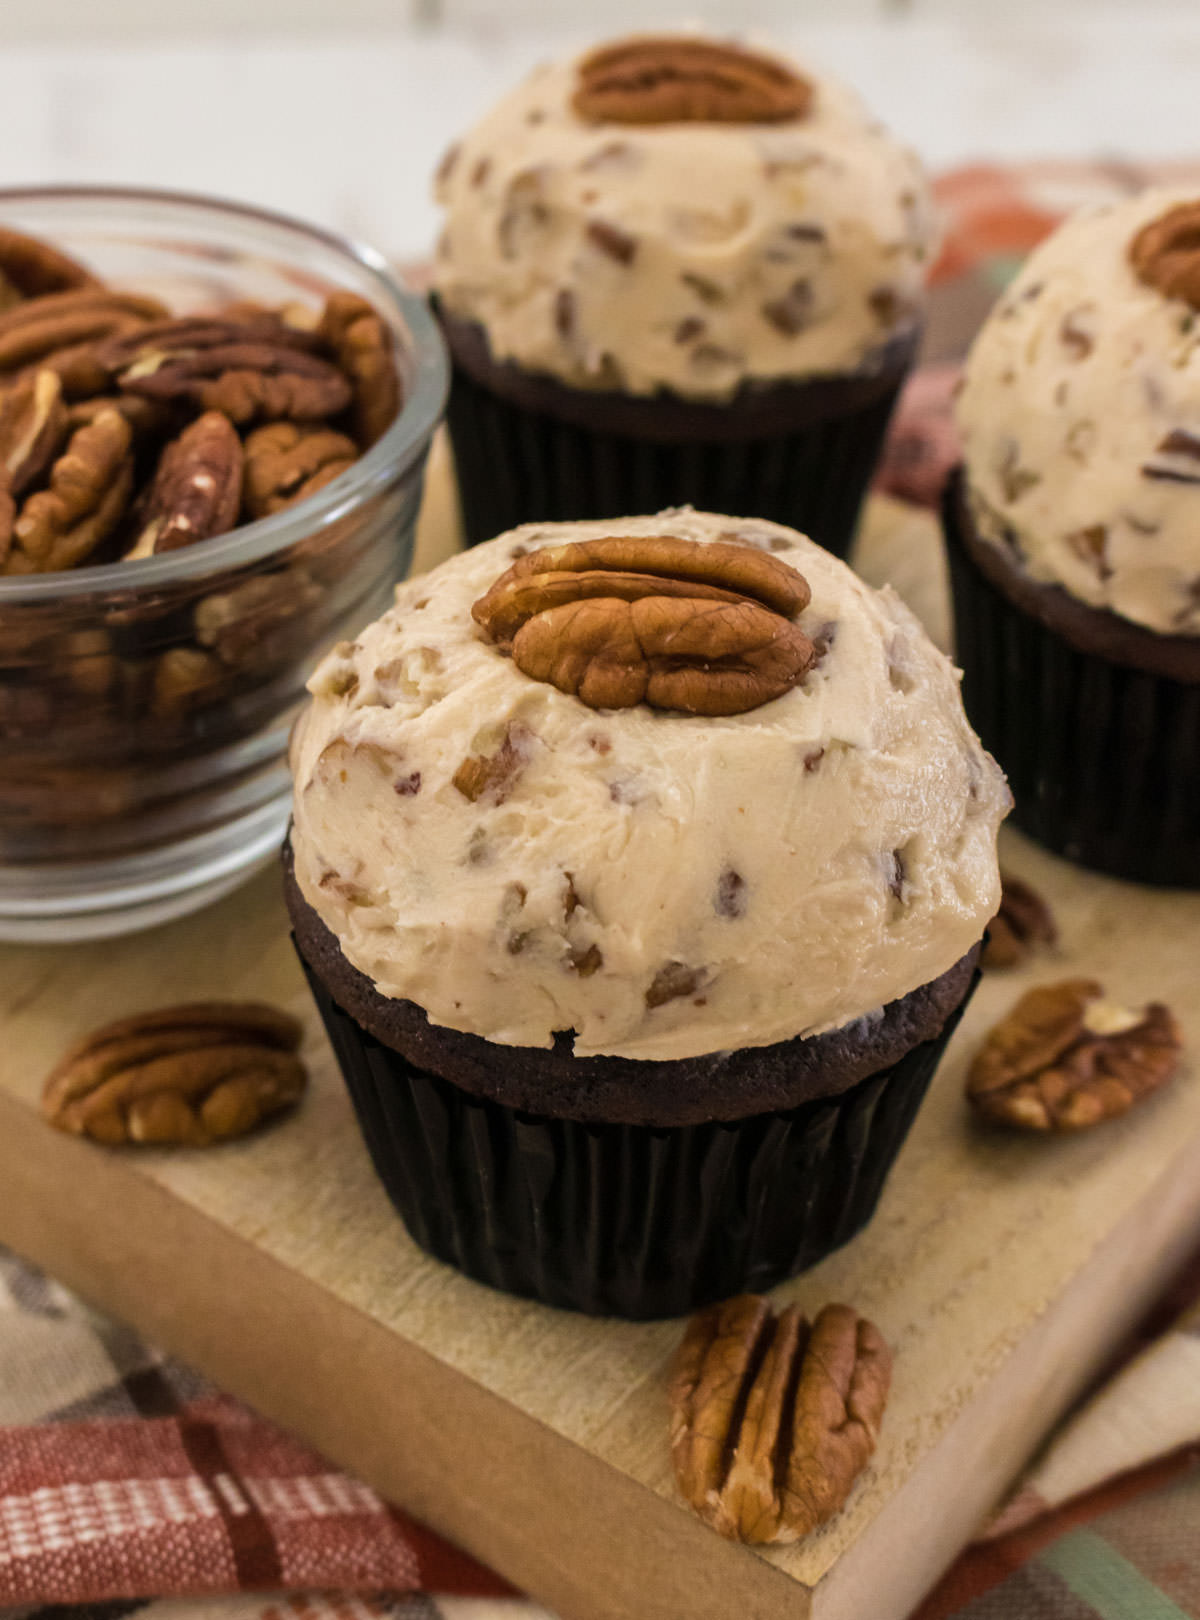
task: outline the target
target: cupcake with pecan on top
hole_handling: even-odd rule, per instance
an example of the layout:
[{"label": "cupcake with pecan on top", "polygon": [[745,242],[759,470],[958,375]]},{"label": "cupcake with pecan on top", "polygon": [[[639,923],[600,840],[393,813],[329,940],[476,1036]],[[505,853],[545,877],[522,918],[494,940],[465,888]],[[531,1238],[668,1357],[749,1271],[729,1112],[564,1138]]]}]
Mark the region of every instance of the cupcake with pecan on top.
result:
[{"label": "cupcake with pecan on top", "polygon": [[446,155],[436,187],[446,215],[434,272],[438,307],[456,366],[450,418],[468,539],[473,542],[521,521],[614,516],[682,501],[717,510],[754,512],[797,526],[839,554],[847,547],[896,393],[916,347],[932,229],[926,184],[916,159],[869,117],[852,91],[777,54],[691,34],[633,37],[535,72]]},{"label": "cupcake with pecan on top", "polygon": [[1200,198],[1157,190],[1074,216],[1034,253],[975,341],[957,408],[965,465],[947,489],[946,522],[965,703],[973,722],[1010,775],[1017,823],[1048,847],[1087,866],[1145,882],[1200,886]]},{"label": "cupcake with pecan on top", "polygon": [[1001,776],[964,721],[954,671],[892,592],[875,593],[812,541],[774,524],[675,510],[653,517],[517,529],[402,587],[396,607],[319,666],[293,745],[294,813],[288,893],[295,935],[377,1169],[416,1241],[480,1280],[563,1307],[633,1316],[666,1315],[787,1277],[849,1239],[868,1219],[971,985],[978,942],[999,898],[994,836],[1008,799]]}]

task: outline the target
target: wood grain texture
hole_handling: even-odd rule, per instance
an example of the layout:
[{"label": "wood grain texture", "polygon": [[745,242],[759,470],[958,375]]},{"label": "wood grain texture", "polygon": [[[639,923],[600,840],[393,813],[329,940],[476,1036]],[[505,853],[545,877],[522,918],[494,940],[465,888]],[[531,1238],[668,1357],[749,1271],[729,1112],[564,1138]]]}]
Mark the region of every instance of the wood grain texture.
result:
[{"label": "wood grain texture", "polygon": [[[811,1607],[820,1620],[900,1620],[992,1504],[1200,1228],[1200,1011],[1191,987],[1200,931],[1200,897],[1140,889],[1082,873],[1006,834],[1004,860],[1054,900],[1063,942],[1058,954],[984,981],[954,1041],[868,1230],[776,1297],[812,1308],[842,1298],[878,1323],[895,1352],[895,1384],[876,1457],[841,1516],[800,1546],[760,1554],[722,1542],[681,1508],[670,1474],[664,1377],[679,1325],[587,1320],[514,1300],[475,1285],[415,1250],[373,1178],[348,1102],[291,953],[277,876],[270,871],[205,913],[147,933],[90,947],[0,948],[0,1239],[29,1254],[443,1529],[571,1620],[804,1616]],[[248,1139],[205,1153],[109,1151],[52,1134],[34,1112],[42,1079],[68,1040],[115,1016],[171,1001],[225,994],[273,1000],[304,1018],[314,1086],[298,1114]],[[1176,1082],[1134,1114],[1076,1140],[1044,1141],[986,1133],[972,1123],[961,1098],[965,1062],[987,1026],[1032,982],[1078,973],[1097,976],[1124,1000],[1167,999],[1180,1012],[1190,1053]],[[425,533],[425,558],[447,543],[442,519]]]}]

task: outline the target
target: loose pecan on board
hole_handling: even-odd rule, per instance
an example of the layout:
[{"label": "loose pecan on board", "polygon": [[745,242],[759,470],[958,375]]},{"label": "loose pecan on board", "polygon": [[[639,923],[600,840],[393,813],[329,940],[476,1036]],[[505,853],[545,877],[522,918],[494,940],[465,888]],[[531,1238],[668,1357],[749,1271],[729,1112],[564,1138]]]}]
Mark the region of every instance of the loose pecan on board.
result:
[{"label": "loose pecan on board", "polygon": [[71,1048],[46,1080],[42,1105],[44,1117],[56,1128],[110,1145],[124,1144],[205,1146],[246,1133],[268,1116],[294,1105],[304,1090],[307,1074],[296,1054],[302,1034],[300,1023],[278,1009],[259,1003],[217,1002],[188,1004],[145,1013],[105,1026]]},{"label": "loose pecan on board", "polygon": [[1022,996],[1006,1017],[992,1029],[968,1070],[967,1097],[977,1112],[990,1121],[1038,1132],[1079,1130],[1120,1115],[1164,1085],[1177,1069],[1181,1047],[1181,1034],[1172,1013],[1162,1003],[1150,1003],[1138,1012],[1109,1003],[1099,982],[1077,978],[1039,987]]},{"label": "loose pecan on board", "polygon": [[827,1305],[811,1326],[796,1305],[775,1316],[767,1299],[747,1294],[708,1308],[692,1319],[672,1364],[670,1379],[672,1456],[679,1489],[697,1514],[724,1536],[755,1544],[793,1542],[808,1534],[839,1511],[873,1453],[890,1384],[891,1355],[877,1328],[844,1305]]},{"label": "loose pecan on board", "polygon": [[986,969],[1004,969],[1020,965],[1041,945],[1052,946],[1057,942],[1058,932],[1053,915],[1046,901],[1033,887],[1013,874],[1001,870],[1001,906],[988,925],[988,937],[982,960]]}]

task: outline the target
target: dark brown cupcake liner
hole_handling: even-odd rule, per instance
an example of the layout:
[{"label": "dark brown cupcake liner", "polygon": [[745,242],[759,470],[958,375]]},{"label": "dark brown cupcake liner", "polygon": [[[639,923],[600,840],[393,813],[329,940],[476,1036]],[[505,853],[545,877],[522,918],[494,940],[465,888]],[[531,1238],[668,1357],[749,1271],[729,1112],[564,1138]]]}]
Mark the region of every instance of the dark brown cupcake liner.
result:
[{"label": "dark brown cupcake liner", "polygon": [[981,569],[966,549],[963,526],[971,520],[961,497],[961,474],[948,482],[942,510],[954,605],[956,658],[963,671],[963,701],[969,720],[1007,774],[1015,802],[1012,821],[1044,847],[1082,866],[1146,884],[1200,887],[1200,684],[1182,681],[1072,645],[1051,626],[1016,605]]},{"label": "dark brown cupcake liner", "polygon": [[772,520],[799,529],[841,557],[849,550],[861,505],[879,459],[888,421],[915,352],[917,333],[891,343],[880,370],[856,376],[747,388],[726,406],[584,393],[492,363],[484,381],[457,358],[463,342],[449,331],[456,361],[448,411],[467,544],[476,544],[521,523],[624,517],[689,503],[698,509]]},{"label": "dark brown cupcake liner", "polygon": [[477,1097],[415,1066],[370,1035],[342,1009],[300,956],[347,1085],[372,1162],[395,1208],[418,1246],[484,1284],[564,1309],[638,1319],[676,1316],[745,1290],[763,1290],[811,1266],[855,1235],[873,1215],[878,1197],[975,983],[936,1038],[916,1046],[900,1061],[836,1097],[736,1122],[662,1128],[591,1124],[541,1117]]}]

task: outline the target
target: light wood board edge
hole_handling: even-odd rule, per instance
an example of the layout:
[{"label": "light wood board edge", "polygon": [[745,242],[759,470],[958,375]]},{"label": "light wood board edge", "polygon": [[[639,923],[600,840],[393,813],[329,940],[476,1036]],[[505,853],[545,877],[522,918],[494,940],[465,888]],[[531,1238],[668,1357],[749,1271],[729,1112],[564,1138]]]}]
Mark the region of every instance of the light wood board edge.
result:
[{"label": "light wood board edge", "polygon": [[141,1332],[308,1442],[550,1607],[576,1620],[730,1620],[730,1593],[737,1593],[737,1620],[807,1620],[810,1590],[739,1545],[724,1541],[696,1519],[320,1288],[128,1167],[120,1157],[50,1131],[30,1109],[0,1093],[5,1169],[0,1203],[0,1240],[43,1267],[102,1309],[133,1323]]}]

